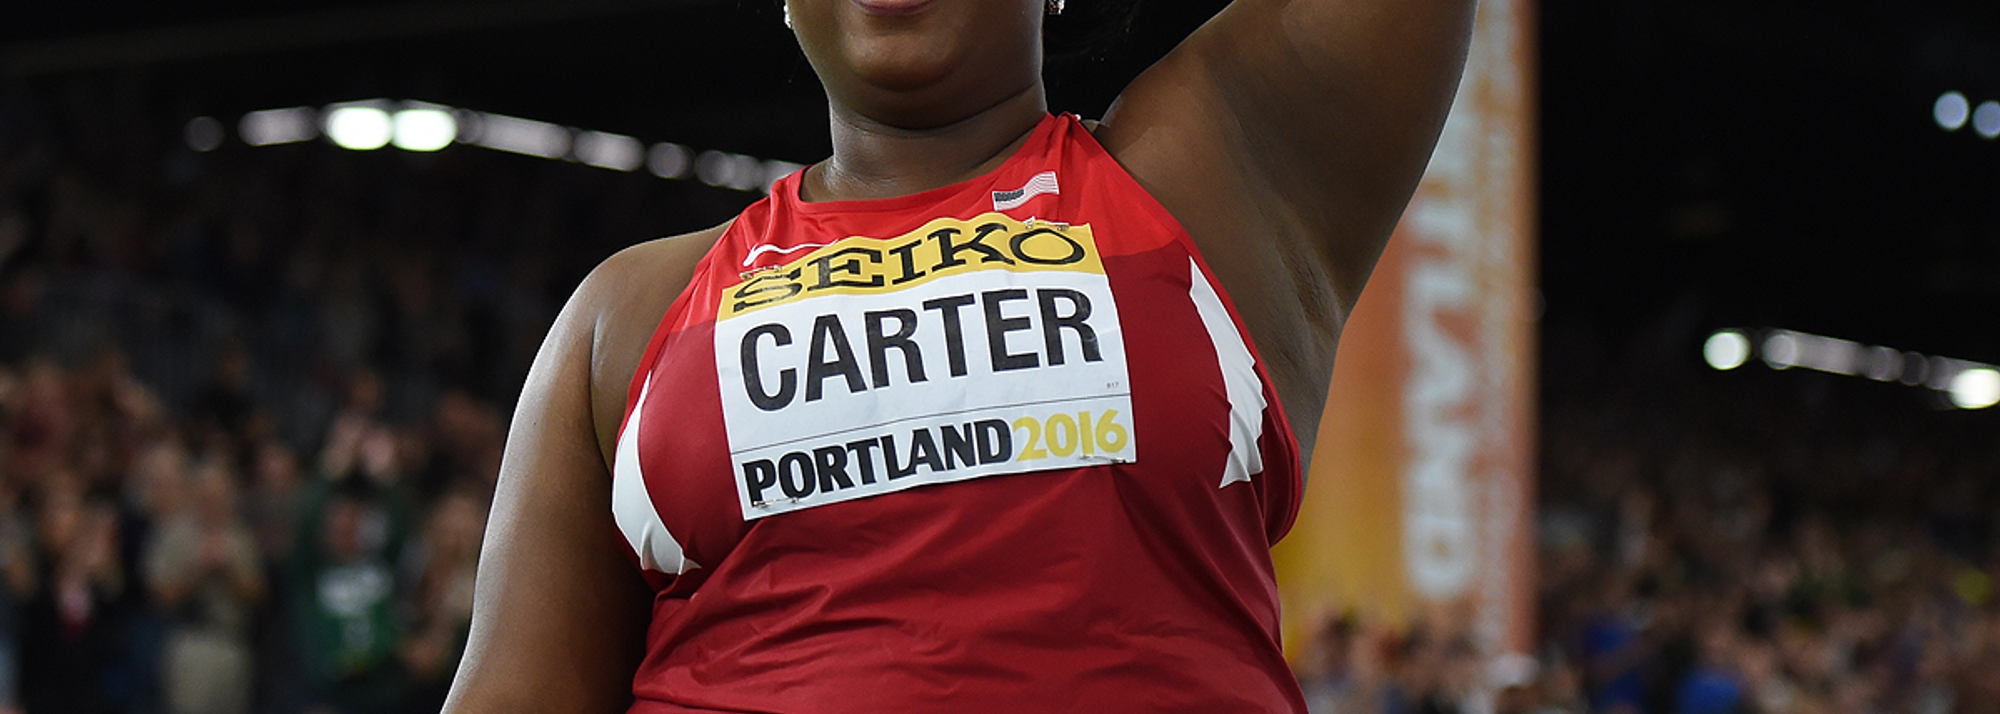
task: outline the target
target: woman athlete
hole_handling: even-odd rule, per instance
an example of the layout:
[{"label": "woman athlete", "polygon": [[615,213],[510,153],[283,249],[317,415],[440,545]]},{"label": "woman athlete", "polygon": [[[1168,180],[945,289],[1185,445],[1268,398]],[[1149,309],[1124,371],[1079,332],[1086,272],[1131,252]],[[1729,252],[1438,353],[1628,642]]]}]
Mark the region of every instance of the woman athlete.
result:
[{"label": "woman athlete", "polygon": [[1236,0],[1135,80],[1096,125],[1047,114],[1042,77],[1043,23],[1062,0],[788,0],[785,14],[829,98],[833,155],[793,176],[729,225],[627,248],[588,275],[557,320],[530,373],[511,430],[480,569],[472,634],[446,709],[453,712],[1305,711],[1280,652],[1269,548],[1291,523],[1342,326],[1422,172],[1459,79],[1473,0]]}]

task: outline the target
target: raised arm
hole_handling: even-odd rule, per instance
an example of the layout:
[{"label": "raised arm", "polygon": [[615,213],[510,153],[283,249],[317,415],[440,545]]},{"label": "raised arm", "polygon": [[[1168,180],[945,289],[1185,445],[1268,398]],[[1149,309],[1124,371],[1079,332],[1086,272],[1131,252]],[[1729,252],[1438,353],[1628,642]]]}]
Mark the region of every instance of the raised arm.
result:
[{"label": "raised arm", "polygon": [[634,247],[606,261],[586,279],[559,316],[532,366],[512,423],[479,564],[471,632],[445,711],[461,713],[535,712],[623,712],[629,706],[632,676],[643,655],[652,593],[625,554],[612,515],[608,464],[628,385],[651,331],[715,234],[706,232]]},{"label": "raised arm", "polygon": [[1132,174],[1186,226],[1236,304],[1289,403],[1295,426],[1308,449],[1324,395],[1337,336],[1425,167],[1461,74],[1475,2],[1471,0],[1236,0],[1126,89],[1095,134]]}]

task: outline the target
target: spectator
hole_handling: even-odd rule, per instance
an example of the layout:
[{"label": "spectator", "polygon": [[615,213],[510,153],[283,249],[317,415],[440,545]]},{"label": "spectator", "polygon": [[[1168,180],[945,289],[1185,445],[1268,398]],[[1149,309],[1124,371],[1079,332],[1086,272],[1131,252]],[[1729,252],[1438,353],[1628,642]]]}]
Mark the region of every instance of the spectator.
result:
[{"label": "spectator", "polygon": [[1681,679],[1676,691],[1674,710],[1675,714],[1734,714],[1742,703],[1744,686],[1738,675],[1736,662],[1739,657],[1734,640],[1734,634],[1725,623],[1715,622],[1711,617],[1702,634],[1700,662]]},{"label": "spectator", "polygon": [[399,558],[409,519],[409,509],[390,477],[372,469],[393,461],[393,435],[381,430],[362,438],[362,469],[336,478],[323,479],[308,488],[299,512],[301,528],[292,557],[291,609],[298,634],[305,677],[316,704],[339,714],[360,714],[394,710],[402,702],[408,679],[399,659],[404,636],[398,610],[394,563]]},{"label": "spectator", "polygon": [[88,714],[132,711],[146,706],[133,680],[129,626],[134,606],[118,556],[119,522],[114,509],[104,501],[85,499],[71,474],[54,476],[41,501],[39,532],[45,564],[40,579],[41,587],[25,607],[21,647],[21,699],[29,712],[73,712]]},{"label": "spectator", "polygon": [[455,665],[463,651],[471,619],[474,580],[485,519],[485,502],[465,489],[446,494],[432,507],[421,541],[410,550],[412,557],[406,559],[415,575],[409,588],[410,636],[403,646],[402,658],[412,677],[412,693],[408,712],[432,712],[441,708],[451,683]]},{"label": "spectator", "polygon": [[253,536],[237,514],[237,495],[233,476],[222,463],[210,461],[196,468],[192,474],[194,507],[175,515],[156,528],[147,552],[146,574],[155,604],[169,614],[170,624],[162,664],[165,710],[171,714],[246,714],[250,711],[253,663],[249,637],[254,611],[266,595],[263,568]]},{"label": "spectator", "polygon": [[[21,659],[19,645],[23,633],[22,602],[35,594],[37,582],[32,528],[21,508],[19,484],[0,471],[0,714],[18,714],[21,701],[18,673]],[[5,463],[4,454],[0,454],[0,465]]]}]

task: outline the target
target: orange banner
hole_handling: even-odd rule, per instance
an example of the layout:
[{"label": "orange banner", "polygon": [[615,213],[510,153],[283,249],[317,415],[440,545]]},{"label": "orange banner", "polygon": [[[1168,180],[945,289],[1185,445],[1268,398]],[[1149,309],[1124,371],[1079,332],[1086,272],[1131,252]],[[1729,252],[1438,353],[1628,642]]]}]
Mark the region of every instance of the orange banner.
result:
[{"label": "orange banner", "polygon": [[1426,175],[1345,329],[1299,522],[1277,552],[1288,649],[1295,651],[1328,617],[1349,613],[1371,622],[1406,625],[1416,621],[1469,635],[1486,654],[1531,651],[1535,325],[1532,7],[1526,0],[1483,0],[1478,13],[1465,76]]}]

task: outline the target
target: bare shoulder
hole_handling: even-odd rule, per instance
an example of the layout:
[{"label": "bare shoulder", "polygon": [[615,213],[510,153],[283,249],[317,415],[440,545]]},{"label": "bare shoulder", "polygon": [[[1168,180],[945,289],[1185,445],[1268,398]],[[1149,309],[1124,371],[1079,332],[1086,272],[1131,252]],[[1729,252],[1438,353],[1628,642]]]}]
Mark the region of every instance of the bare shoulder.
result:
[{"label": "bare shoulder", "polygon": [[646,348],[665,313],[689,283],[697,264],[730,225],[726,223],[708,229],[649,241],[626,248],[606,259],[587,276],[577,291],[576,299],[591,315],[591,402],[596,435],[608,465],[615,448],[616,432],[623,417],[628,388]]},{"label": "bare shoulder", "polygon": [[1328,385],[1339,335],[1419,178],[1440,129],[1462,66],[1474,0],[1236,0],[1123,90],[1093,134],[1115,159],[1184,226],[1236,307],[1290,412],[1299,443],[1309,451]]},{"label": "bare shoulder", "polygon": [[652,593],[615,542],[610,461],[627,385],[653,329],[689,280],[701,257],[722,231],[722,227],[633,246],[602,262],[575,290],[536,356],[511,423],[480,556],[471,629],[446,710],[453,712],[551,711],[621,712],[629,709],[631,677],[643,655]]}]

